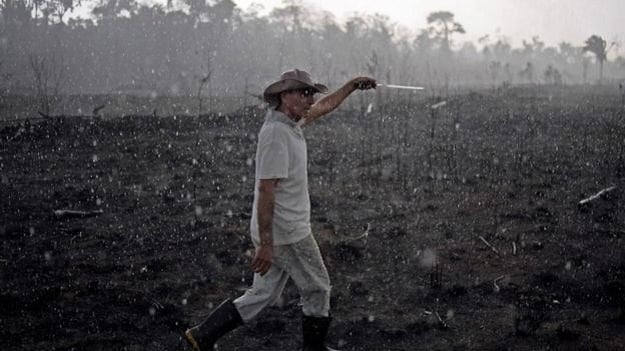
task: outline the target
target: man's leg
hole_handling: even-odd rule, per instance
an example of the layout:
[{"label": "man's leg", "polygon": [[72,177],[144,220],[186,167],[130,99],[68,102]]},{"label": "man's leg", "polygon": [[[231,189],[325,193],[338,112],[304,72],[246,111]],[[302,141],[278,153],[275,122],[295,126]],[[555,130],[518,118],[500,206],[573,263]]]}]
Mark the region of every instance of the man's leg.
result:
[{"label": "man's leg", "polygon": [[298,288],[301,295],[301,300],[303,307],[303,317],[302,326],[304,351],[331,351],[332,349],[325,346],[325,339],[328,331],[330,320],[329,314],[330,306],[330,294],[331,288],[329,276],[315,238],[311,235],[305,239],[282,248],[288,252],[279,255],[280,259],[286,261],[278,263],[286,269]]},{"label": "man's leg", "polygon": [[288,274],[282,269],[276,266],[272,266],[268,272],[263,276],[255,273],[252,287],[245,292],[244,295],[235,300],[226,300],[211,313],[201,324],[189,329],[185,333],[185,337],[194,350],[199,351],[213,350],[215,342],[221,337],[239,326],[245,322],[248,322],[260,313],[266,306],[274,301],[280,296],[288,279]]},{"label": "man's leg", "polygon": [[280,297],[289,278],[288,273],[277,265],[273,264],[267,273],[263,277],[259,274],[254,274],[252,287],[245,292],[242,296],[238,298],[233,302],[240,314],[244,322],[249,322],[254,318],[266,307]]},{"label": "man's leg", "polygon": [[325,317],[329,316],[330,304],[330,293],[331,289],[329,276],[316,241],[312,235],[294,244],[283,247],[288,253],[277,255],[279,259],[287,260],[289,262],[276,262],[285,268],[299,290],[301,297],[302,307],[304,315],[320,317]]},{"label": "man's leg", "polygon": [[221,304],[200,324],[186,330],[184,336],[192,348],[196,351],[210,351],[214,349],[214,345],[217,340],[225,334],[243,324],[240,314],[229,298]]}]

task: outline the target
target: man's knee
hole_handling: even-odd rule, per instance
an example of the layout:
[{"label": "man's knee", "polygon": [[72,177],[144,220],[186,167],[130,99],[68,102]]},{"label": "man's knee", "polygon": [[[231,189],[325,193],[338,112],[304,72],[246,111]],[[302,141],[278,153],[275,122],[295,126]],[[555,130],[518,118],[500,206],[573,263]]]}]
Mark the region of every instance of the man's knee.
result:
[{"label": "man's knee", "polygon": [[259,313],[276,300],[279,296],[279,292],[266,290],[255,290],[253,288],[245,292],[245,294],[234,301],[234,303],[241,315],[244,321],[248,322],[256,317]]}]

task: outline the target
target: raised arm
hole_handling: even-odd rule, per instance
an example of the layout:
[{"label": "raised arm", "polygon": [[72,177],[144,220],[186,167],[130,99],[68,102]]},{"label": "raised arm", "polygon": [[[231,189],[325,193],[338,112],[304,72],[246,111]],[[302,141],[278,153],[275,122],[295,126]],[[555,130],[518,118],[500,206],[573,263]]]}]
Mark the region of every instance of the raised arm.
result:
[{"label": "raised arm", "polygon": [[376,82],[374,79],[367,77],[357,77],[350,80],[337,90],[330,94],[325,96],[312,105],[305,117],[304,124],[308,124],[327,114],[337,108],[350,94],[356,90],[368,90],[376,87]]}]

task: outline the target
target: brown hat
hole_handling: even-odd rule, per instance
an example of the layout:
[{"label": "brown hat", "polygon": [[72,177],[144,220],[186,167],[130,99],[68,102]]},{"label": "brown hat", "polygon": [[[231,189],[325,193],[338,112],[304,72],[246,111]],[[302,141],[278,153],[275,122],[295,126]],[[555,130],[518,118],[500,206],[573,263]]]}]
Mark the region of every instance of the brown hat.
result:
[{"label": "brown hat", "polygon": [[305,71],[297,69],[293,69],[282,73],[279,80],[269,85],[262,94],[266,102],[273,103],[277,102],[278,98],[277,96],[282,92],[290,90],[310,88],[319,93],[327,93],[329,89],[325,85],[317,83],[313,83],[312,79],[309,73]]}]

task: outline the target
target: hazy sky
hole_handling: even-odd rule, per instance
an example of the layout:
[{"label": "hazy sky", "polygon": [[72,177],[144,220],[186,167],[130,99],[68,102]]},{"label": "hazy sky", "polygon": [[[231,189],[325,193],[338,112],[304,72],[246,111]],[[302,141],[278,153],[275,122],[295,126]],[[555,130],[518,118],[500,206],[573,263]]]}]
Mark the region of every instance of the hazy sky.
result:
[{"label": "hazy sky", "polygon": [[[389,16],[392,21],[402,25],[415,32],[427,26],[426,18],[429,13],[442,10],[454,12],[456,20],[463,25],[467,33],[457,38],[477,42],[477,39],[487,34],[492,38],[507,36],[514,46],[520,46],[522,39],[530,40],[532,36],[538,36],[549,45],[555,45],[562,41],[568,41],[580,47],[591,34],[600,35],[609,42],[615,39],[625,43],[625,0],[315,0],[304,2],[320,9],[332,12],[340,22],[357,12],[370,14],[379,13]],[[262,4],[266,14],[272,6],[282,6],[282,0],[232,0],[245,11],[252,3]],[[625,48],[621,48],[619,52],[625,52]]]}]

